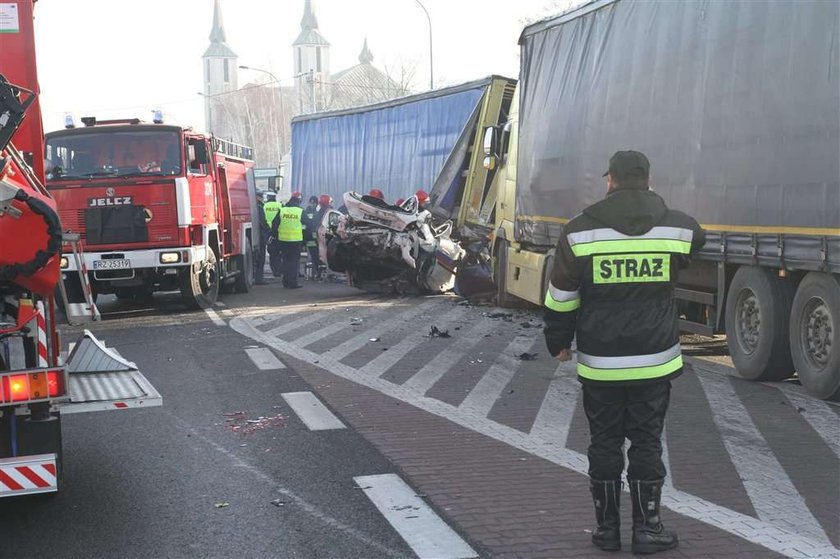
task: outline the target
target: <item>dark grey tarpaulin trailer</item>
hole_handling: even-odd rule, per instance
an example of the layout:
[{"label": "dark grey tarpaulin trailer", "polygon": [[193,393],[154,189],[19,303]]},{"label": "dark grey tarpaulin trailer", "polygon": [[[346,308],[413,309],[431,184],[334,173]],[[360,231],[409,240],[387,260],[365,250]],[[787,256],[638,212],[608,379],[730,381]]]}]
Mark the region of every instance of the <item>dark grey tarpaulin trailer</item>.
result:
[{"label": "dark grey tarpaulin trailer", "polygon": [[605,195],[603,175],[610,155],[620,149],[637,149],[650,156],[653,188],[672,206],[696,217],[709,232],[705,257],[730,262],[805,270],[840,271],[840,2],[807,0],[754,2],[600,0],[525,28],[520,40],[522,55],[516,234],[519,241],[532,246],[553,246],[562,223]]}]

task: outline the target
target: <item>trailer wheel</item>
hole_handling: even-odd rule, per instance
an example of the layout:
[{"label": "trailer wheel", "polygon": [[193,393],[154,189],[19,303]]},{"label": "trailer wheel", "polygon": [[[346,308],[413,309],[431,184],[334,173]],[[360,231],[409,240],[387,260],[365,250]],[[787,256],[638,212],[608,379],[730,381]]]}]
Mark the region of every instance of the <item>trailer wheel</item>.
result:
[{"label": "trailer wheel", "polygon": [[190,265],[188,270],[183,273],[181,279],[181,295],[188,307],[195,309],[202,309],[211,308],[218,299],[220,284],[220,265],[213,250],[207,250],[207,255],[205,261],[195,262]]},{"label": "trailer wheel", "polygon": [[837,312],[840,308],[840,285],[836,279],[829,274],[812,272],[805,276],[798,288],[793,301],[790,324],[790,342],[792,359],[802,384],[811,396],[823,399],[840,399],[840,317]]},{"label": "trailer wheel", "polygon": [[236,293],[248,293],[253,285],[254,281],[253,250],[251,240],[247,239],[246,241],[245,254],[238,257],[240,270],[235,280],[234,289]]},{"label": "trailer wheel", "polygon": [[751,380],[782,380],[791,376],[794,370],[791,358],[788,332],[792,297],[792,288],[788,283],[774,276],[767,270],[756,267],[744,266],[739,269],[734,276],[727,295],[726,310],[726,325],[727,343],[732,360],[741,377]]},{"label": "trailer wheel", "polygon": [[502,307],[512,307],[516,305],[517,299],[506,292],[507,251],[510,244],[505,240],[501,240],[497,243],[494,255],[494,282],[496,286],[496,305]]}]

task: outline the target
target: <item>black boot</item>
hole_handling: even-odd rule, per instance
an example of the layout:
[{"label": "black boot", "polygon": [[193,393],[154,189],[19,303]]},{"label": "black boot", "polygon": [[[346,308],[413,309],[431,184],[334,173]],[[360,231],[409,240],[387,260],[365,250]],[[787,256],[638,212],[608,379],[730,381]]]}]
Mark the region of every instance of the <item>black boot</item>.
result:
[{"label": "black boot", "polygon": [[678,546],[678,538],[676,533],[665,529],[660,520],[660,503],[663,480],[651,481],[629,480],[633,513],[633,524],[632,553],[637,554],[650,554],[675,548]]},{"label": "black boot", "polygon": [[592,535],[592,541],[595,546],[605,551],[616,551],[621,549],[619,506],[620,502],[621,480],[607,481],[590,480],[590,488],[595,506],[596,520],[598,524]]}]

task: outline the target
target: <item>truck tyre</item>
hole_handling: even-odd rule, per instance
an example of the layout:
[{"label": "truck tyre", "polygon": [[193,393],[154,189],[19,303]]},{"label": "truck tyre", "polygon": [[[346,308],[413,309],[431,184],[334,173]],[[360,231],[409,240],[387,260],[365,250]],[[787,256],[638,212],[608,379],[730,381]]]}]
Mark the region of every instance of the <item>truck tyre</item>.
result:
[{"label": "truck tyre", "polygon": [[840,283],[830,274],[813,272],[806,275],[797,289],[793,302],[790,324],[790,342],[792,359],[801,382],[809,394],[820,399],[840,399],[840,314]]},{"label": "truck tyre", "polygon": [[254,281],[253,250],[251,240],[247,239],[246,241],[245,254],[238,257],[240,270],[235,279],[234,289],[236,293],[248,293],[253,285]]},{"label": "truck tyre", "polygon": [[188,307],[195,309],[204,309],[211,308],[218,299],[220,284],[220,265],[213,251],[208,249],[206,260],[192,263],[187,271],[182,274],[181,281],[181,295]]},{"label": "truck tyre", "polygon": [[732,361],[740,376],[746,379],[767,381],[782,380],[791,376],[794,370],[791,358],[788,332],[792,297],[792,288],[790,284],[774,276],[767,270],[758,267],[744,266],[737,271],[728,290],[725,313],[727,343]]},{"label": "truck tyre", "polygon": [[497,243],[494,255],[494,280],[496,287],[496,304],[500,307],[512,307],[516,305],[517,299],[506,292],[507,251],[510,244],[505,240],[501,240]]}]

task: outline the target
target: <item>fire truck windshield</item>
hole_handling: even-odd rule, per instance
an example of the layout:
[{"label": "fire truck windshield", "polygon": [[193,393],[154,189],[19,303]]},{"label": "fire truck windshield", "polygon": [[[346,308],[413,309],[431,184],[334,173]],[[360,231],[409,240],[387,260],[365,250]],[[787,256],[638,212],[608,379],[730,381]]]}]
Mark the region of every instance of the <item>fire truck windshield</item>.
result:
[{"label": "fire truck windshield", "polygon": [[183,148],[178,131],[139,129],[134,128],[130,130],[105,130],[92,132],[83,128],[76,134],[63,132],[47,138],[45,155],[47,180],[60,180],[103,177],[168,176],[182,175],[183,169]]}]

